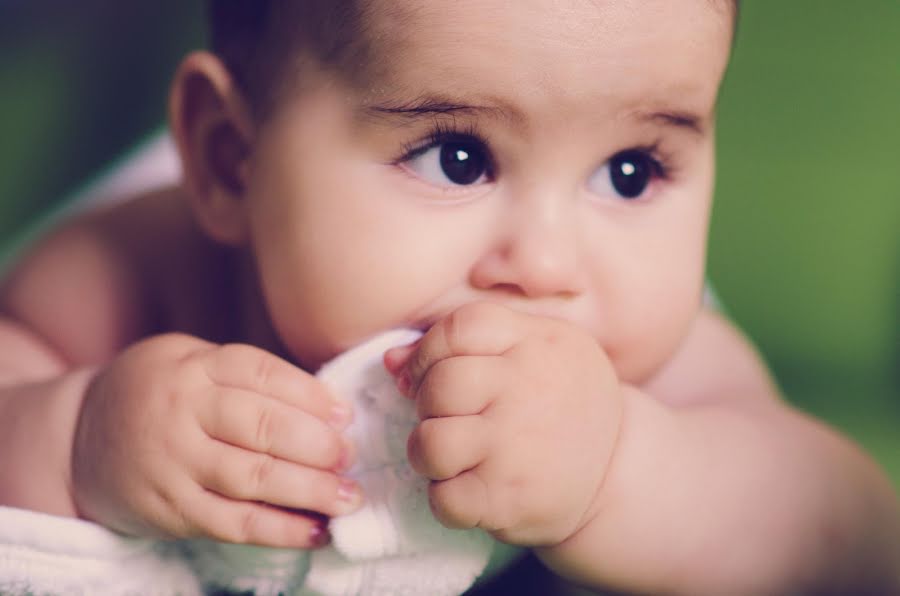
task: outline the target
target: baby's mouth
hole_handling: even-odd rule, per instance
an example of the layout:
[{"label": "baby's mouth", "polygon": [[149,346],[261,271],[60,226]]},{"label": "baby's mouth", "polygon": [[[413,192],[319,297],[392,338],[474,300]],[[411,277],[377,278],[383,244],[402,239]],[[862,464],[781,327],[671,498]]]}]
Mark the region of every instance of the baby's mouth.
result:
[{"label": "baby's mouth", "polygon": [[434,325],[435,321],[433,320],[429,320],[427,321],[423,321],[412,324],[409,328],[416,330],[420,332],[424,335]]},{"label": "baby's mouth", "polygon": [[[484,302],[492,302],[523,314],[566,321],[581,327],[588,328],[584,318],[579,316],[573,305],[554,305],[546,304],[538,305],[520,301],[513,302],[482,300]],[[439,311],[426,316],[419,320],[410,322],[405,327],[419,331],[424,335],[436,324],[451,314],[463,305],[457,305],[457,307]]]},{"label": "baby's mouth", "polygon": [[419,319],[410,321],[405,327],[418,331],[424,335],[437,323],[450,314],[452,310],[435,312],[426,315]]}]

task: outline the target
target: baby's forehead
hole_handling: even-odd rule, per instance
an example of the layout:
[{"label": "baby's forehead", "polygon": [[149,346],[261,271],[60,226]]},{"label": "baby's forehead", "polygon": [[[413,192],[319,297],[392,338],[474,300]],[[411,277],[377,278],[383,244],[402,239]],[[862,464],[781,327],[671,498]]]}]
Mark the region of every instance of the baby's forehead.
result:
[{"label": "baby's forehead", "polygon": [[555,101],[575,105],[617,99],[623,101],[655,94],[663,96],[676,94],[688,101],[693,95],[698,109],[711,108],[728,55],[731,37],[730,16],[715,2],[692,0],[645,0],[637,3],[576,0],[519,0],[512,11],[509,0],[457,0],[452,3],[436,0],[378,0],[366,3],[360,15],[366,42],[365,59],[349,66],[357,68],[354,77],[371,97],[414,97],[422,89],[444,96],[486,96],[520,102]]}]

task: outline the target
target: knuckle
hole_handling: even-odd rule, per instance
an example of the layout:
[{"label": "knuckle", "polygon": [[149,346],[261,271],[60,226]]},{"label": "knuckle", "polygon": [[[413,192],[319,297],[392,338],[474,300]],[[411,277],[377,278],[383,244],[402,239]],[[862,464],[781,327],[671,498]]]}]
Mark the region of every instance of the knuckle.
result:
[{"label": "knuckle", "polygon": [[324,469],[331,469],[336,467],[342,463],[345,452],[351,448],[341,437],[338,433],[326,431],[314,442],[315,450],[310,455],[315,458],[311,464]]},{"label": "knuckle", "polygon": [[474,303],[465,305],[451,313],[445,320],[444,332],[446,344],[452,353],[459,353],[465,350],[465,348],[470,342],[470,338],[473,329],[476,329],[483,316],[483,308],[488,305],[480,303]]},{"label": "knuckle", "polygon": [[156,488],[153,503],[144,503],[135,510],[144,510],[144,516],[150,524],[158,526],[172,538],[184,538],[189,537],[194,529],[194,524],[190,523],[189,516],[185,510],[185,505],[173,487],[168,485],[162,485]]},{"label": "knuckle", "polygon": [[443,481],[431,483],[428,493],[431,510],[437,519],[446,527],[457,529],[467,529],[479,526],[481,522],[479,513],[471,500],[464,499],[459,484],[461,479],[452,479]]},{"label": "knuckle", "polygon": [[453,510],[452,505],[447,496],[445,488],[447,484],[447,480],[443,482],[432,482],[429,486],[428,491],[429,505],[432,512],[437,519],[444,525],[450,527],[454,527],[453,523],[455,516],[451,514]]},{"label": "knuckle", "polygon": [[171,368],[172,378],[177,380],[189,378],[195,373],[198,361],[196,355],[186,355],[173,362]]},{"label": "knuckle", "polygon": [[262,510],[260,506],[252,503],[241,503],[234,509],[229,509],[226,516],[209,520],[204,530],[209,537],[218,541],[239,544],[246,544],[258,541],[260,534]]},{"label": "knuckle", "polygon": [[435,363],[432,367],[426,379],[432,383],[432,390],[447,386],[455,380],[457,376],[456,366],[457,360],[451,359],[445,359]]},{"label": "knuckle", "polygon": [[510,537],[524,524],[528,516],[527,512],[532,509],[526,505],[525,496],[531,494],[519,481],[510,481],[500,486],[495,486],[494,490],[486,492],[488,504],[486,508],[490,513],[486,518],[487,530],[493,532],[506,532]]},{"label": "knuckle", "polygon": [[261,351],[253,350],[253,355],[247,354],[248,357],[253,358],[252,365],[252,386],[260,391],[269,386],[272,377],[274,372],[275,362],[274,358],[265,352]]},{"label": "knuckle", "polygon": [[216,348],[204,345],[205,346],[198,346],[194,349],[181,351],[174,359],[175,371],[184,374],[191,374],[195,373],[197,368],[207,368],[210,355],[214,355],[219,352]]},{"label": "knuckle", "polygon": [[440,360],[432,366],[424,377],[416,395],[417,412],[420,418],[428,418],[441,406],[442,396],[448,393],[448,388],[452,380],[452,362],[448,360]]},{"label": "knuckle", "polygon": [[427,477],[438,480],[443,480],[455,476],[455,470],[452,464],[452,458],[447,455],[451,452],[447,443],[447,434],[438,419],[429,419],[421,423],[416,434],[416,443],[414,447],[418,460],[418,465]]},{"label": "knuckle", "polygon": [[409,372],[414,376],[413,381],[417,376],[427,373],[429,356],[424,349],[417,349],[413,354],[408,365]]},{"label": "knuckle", "polygon": [[219,346],[210,353],[196,354],[202,359],[204,366],[211,381],[217,384],[221,383],[221,379],[228,379],[234,376],[235,371],[248,371],[248,363],[251,374],[251,379],[255,379],[258,372],[258,359],[261,352],[251,346],[237,343],[230,343]]},{"label": "knuckle", "polygon": [[224,526],[225,536],[223,537],[225,541],[240,544],[245,544],[251,541],[259,525],[259,519],[260,513],[258,508],[250,505],[241,508],[235,518],[235,522]]},{"label": "knuckle", "polygon": [[441,447],[443,440],[440,423],[440,419],[427,419],[419,424],[417,431],[417,438],[422,456],[429,460],[434,459],[434,455],[441,452]]},{"label": "knuckle", "polygon": [[279,417],[275,415],[270,404],[261,404],[257,412],[255,435],[255,445],[259,451],[267,453],[271,451],[276,433],[276,428],[279,422]]},{"label": "knuckle", "polygon": [[171,509],[172,515],[171,527],[170,531],[175,538],[186,538],[192,535],[195,531],[194,524],[190,521],[190,517],[181,503],[176,500],[170,500],[169,504]]},{"label": "knuckle", "polygon": [[226,496],[232,498],[246,498],[247,485],[244,481],[247,475],[241,473],[241,469],[235,466],[234,462],[228,462],[222,454],[217,454],[212,456],[208,463],[209,467],[209,475],[206,481],[213,490]]},{"label": "knuckle", "polygon": [[[157,446],[158,451],[171,461],[178,461],[183,458],[185,449],[182,435],[176,432],[165,432],[165,426],[161,426],[162,432],[156,432],[155,440],[158,441]],[[180,400],[179,394],[173,392],[166,395],[167,406],[170,412],[176,409]],[[166,416],[170,420],[174,420],[176,416]],[[154,431],[146,430],[147,436]]]},{"label": "knuckle", "polygon": [[482,349],[494,344],[485,333],[489,323],[504,319],[509,316],[509,311],[499,304],[488,302],[472,302],[464,305],[451,313],[444,319],[442,328],[445,342],[451,353],[459,355]]},{"label": "knuckle", "polygon": [[210,353],[201,355],[195,354],[184,359],[182,363],[185,367],[199,366],[203,372],[207,382],[213,385],[218,385],[222,370],[227,370],[227,350],[228,346],[221,346]]},{"label": "knuckle", "polygon": [[447,506],[435,483],[433,483],[429,486],[428,493],[429,506],[433,515],[440,523],[446,527],[453,527],[451,516],[448,515]]},{"label": "knuckle", "polygon": [[431,471],[427,461],[427,456],[424,451],[421,436],[421,430],[417,426],[409,436],[407,443],[407,452],[409,462],[414,471],[427,478],[431,478]]},{"label": "knuckle", "polygon": [[255,494],[260,494],[267,484],[272,475],[276,461],[273,457],[267,454],[258,454],[251,467],[250,472],[249,484]]},{"label": "knuckle", "polygon": [[245,355],[244,352],[247,346],[237,343],[227,343],[220,346],[218,350],[216,350],[214,359],[217,364],[227,366],[233,363],[235,359],[240,359]]}]

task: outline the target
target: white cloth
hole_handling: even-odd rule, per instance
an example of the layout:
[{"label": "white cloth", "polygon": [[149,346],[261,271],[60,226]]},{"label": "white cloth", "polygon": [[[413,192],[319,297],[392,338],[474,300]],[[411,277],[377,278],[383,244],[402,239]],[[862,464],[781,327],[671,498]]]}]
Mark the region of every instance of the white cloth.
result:
[{"label": "white cloth", "polygon": [[332,546],[312,553],[306,589],[309,594],[368,594],[375,595],[426,594],[437,596],[459,594],[471,586],[486,567],[491,554],[493,540],[481,530],[450,530],[438,523],[431,513],[427,496],[428,482],[411,469],[406,456],[407,438],[417,422],[414,402],[399,393],[392,378],[383,367],[382,355],[390,347],[411,343],[421,335],[416,331],[399,330],[384,334],[337,358],[322,369],[318,376],[334,394],[354,402],[355,419],[347,433],[357,446],[357,462],[349,472],[361,485],[367,498],[363,506],[354,513],[334,519],[331,524]]},{"label": "white cloth", "polygon": [[25,510],[0,507],[0,595],[56,595],[173,595],[191,596],[202,593],[199,583],[180,551],[178,543],[124,537],[95,524],[77,519],[63,518]]},{"label": "white cloth", "polygon": [[106,595],[149,594],[191,596],[211,587],[254,592],[259,596],[286,594],[335,596],[428,594],[434,596],[459,594],[469,588],[484,570],[490,558],[494,540],[480,530],[448,530],[432,517],[427,500],[427,482],[412,471],[405,457],[407,436],[416,422],[414,404],[398,392],[381,362],[385,349],[413,341],[418,332],[399,330],[384,334],[336,358],[319,372],[319,377],[337,397],[354,402],[355,418],[347,433],[358,445],[358,459],[349,473],[361,484],[367,497],[364,506],[355,513],[331,520],[332,546],[310,552],[217,543],[205,540],[169,542],[125,537],[89,522],[0,507],[0,594],[102,594]]}]

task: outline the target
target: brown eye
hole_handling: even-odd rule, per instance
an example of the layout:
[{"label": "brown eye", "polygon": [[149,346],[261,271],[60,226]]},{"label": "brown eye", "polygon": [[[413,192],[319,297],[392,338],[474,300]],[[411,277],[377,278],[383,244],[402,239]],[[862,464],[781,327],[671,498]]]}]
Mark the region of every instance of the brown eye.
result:
[{"label": "brown eye", "polygon": [[490,166],[490,159],[486,147],[477,139],[462,136],[455,138],[439,139],[412,154],[403,162],[406,167],[424,180],[435,185],[445,187],[473,185],[488,181]]},{"label": "brown eye", "polygon": [[448,142],[440,145],[440,166],[443,173],[452,183],[459,185],[469,185],[475,183],[486,174],[488,162],[483,150],[477,142]]},{"label": "brown eye", "polygon": [[620,198],[629,200],[641,197],[655,177],[661,176],[662,167],[650,154],[641,150],[633,149],[617,153],[592,175],[588,185],[591,191],[600,195],[606,195],[611,192]]},{"label": "brown eye", "polygon": [[625,151],[614,156],[610,161],[610,178],[613,188],[624,198],[635,198],[641,195],[648,185],[653,175],[653,165],[650,157],[639,151]]}]

